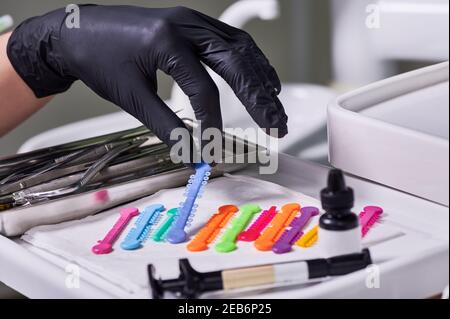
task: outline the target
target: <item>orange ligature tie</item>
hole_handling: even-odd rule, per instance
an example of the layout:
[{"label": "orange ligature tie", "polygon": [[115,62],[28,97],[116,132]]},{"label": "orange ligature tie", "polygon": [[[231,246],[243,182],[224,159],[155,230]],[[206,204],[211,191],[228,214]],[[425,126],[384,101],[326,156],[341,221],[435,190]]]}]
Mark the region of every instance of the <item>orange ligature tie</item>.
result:
[{"label": "orange ligature tie", "polygon": [[282,235],[286,227],[288,227],[300,211],[301,207],[299,203],[292,203],[283,206],[278,214],[274,218],[271,223],[262,234],[254,243],[254,245],[258,250],[263,251],[271,251],[274,244]]},{"label": "orange ligature tie", "polygon": [[197,234],[191,242],[187,245],[187,249],[192,252],[200,252],[208,249],[209,244],[213,242],[219,234],[222,229],[226,226],[229,221],[239,210],[237,206],[232,205],[226,205],[219,208],[217,213],[213,215],[207,223]]}]

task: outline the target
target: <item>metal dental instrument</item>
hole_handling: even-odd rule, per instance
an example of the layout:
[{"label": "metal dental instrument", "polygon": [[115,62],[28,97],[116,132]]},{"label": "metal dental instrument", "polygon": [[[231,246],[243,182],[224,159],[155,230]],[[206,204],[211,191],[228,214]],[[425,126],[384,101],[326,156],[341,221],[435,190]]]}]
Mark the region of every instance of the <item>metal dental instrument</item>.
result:
[{"label": "metal dental instrument", "polygon": [[0,185],[3,185],[14,180],[17,184],[33,178],[40,175],[69,163],[75,164],[75,163],[82,163],[90,160],[92,161],[103,155],[113,147],[114,147],[112,143],[99,146],[93,146],[73,152],[67,155],[53,159],[47,164],[37,169],[27,170],[15,172],[7,177],[0,181]]},{"label": "metal dental instrument", "polygon": [[120,146],[112,150],[104,155],[99,161],[95,162],[93,166],[88,169],[78,183],[81,188],[87,185],[91,179],[105,167],[113,160],[118,157],[122,153],[130,150],[140,146],[147,141],[144,139],[138,139],[132,142],[128,145]]},{"label": "metal dental instrument", "polygon": [[[98,159],[99,155],[103,155],[118,145],[123,144],[123,142],[113,143],[98,147],[92,150],[86,154],[70,162],[71,167],[66,165],[60,169],[56,164],[54,169],[50,170],[42,171],[37,174],[33,174],[32,176],[28,176],[19,180],[0,187],[0,195],[6,195],[49,182],[65,176],[69,179],[71,174],[73,174],[84,171],[89,168],[93,161]],[[163,144],[157,144],[143,147],[130,154],[125,154],[114,160],[111,164],[121,163],[141,158],[148,155],[168,150],[167,146]]]},{"label": "metal dental instrument", "polygon": [[[90,181],[89,185],[94,185],[95,183],[99,185],[107,183],[126,181],[134,177],[143,177],[151,173],[153,174],[162,173],[171,169],[180,168],[183,166],[179,165],[173,164],[170,158],[170,154],[162,154],[151,157],[146,157],[108,167],[100,172]],[[81,178],[83,174],[79,174],[73,175],[58,179],[42,185],[38,185],[26,190],[22,191],[22,197],[26,196],[29,197],[34,198],[38,197],[38,194],[57,189],[65,188],[78,182]]]},{"label": "metal dental instrument", "polygon": [[33,151],[28,153],[4,157],[0,158],[0,176],[3,178],[11,174],[11,172],[32,167],[35,167],[40,164],[46,164],[50,161],[52,161],[56,158],[64,156],[76,151],[93,146],[99,146],[112,140],[123,141],[132,139],[146,134],[155,135],[143,126],[125,131],[87,139],[73,142],[62,145],[55,146]]},{"label": "metal dental instrument", "polygon": [[[171,160],[169,150],[167,146],[156,145],[156,146],[145,147],[143,152],[136,154],[126,154],[118,158],[98,173],[90,182],[89,189],[96,185],[103,186],[107,182],[107,184],[124,182],[134,178],[139,178],[147,176],[149,174],[159,174],[173,169],[182,168],[183,164],[174,164]],[[20,201],[16,203],[15,198],[38,198],[39,194],[42,193],[68,187],[78,182],[83,177],[84,173],[68,175],[69,170],[74,169],[71,167],[63,169],[60,169],[65,171],[61,173],[64,177],[57,178],[51,181],[31,187],[11,195],[0,197],[0,205],[4,205],[0,210],[9,209],[12,204],[19,205],[27,204]],[[56,171],[48,172],[47,174],[59,173],[57,169]]]},{"label": "metal dental instrument", "polygon": [[[10,175],[0,181],[0,185],[4,184],[0,189],[0,194],[6,194],[14,192],[48,181],[57,177],[57,169],[69,163],[74,164],[75,159],[77,163],[85,163],[85,165],[78,165],[80,171],[87,168],[85,166],[95,160],[100,156],[102,156],[112,148],[112,143],[92,149],[85,149],[68,155],[61,159],[56,159],[46,165],[41,167],[35,171],[27,172],[17,172]],[[72,168],[69,173],[77,172]],[[59,170],[60,173],[63,170]]]},{"label": "metal dental instrument", "polygon": [[[98,187],[106,187],[162,173],[173,170],[182,169],[184,165],[171,163],[169,148],[158,139],[156,135],[143,126],[128,130],[45,148],[21,154],[0,157],[0,211],[49,199],[61,197],[79,192],[85,192]],[[116,151],[119,146],[128,144],[140,138],[145,138],[144,143],[138,142],[136,146],[120,151],[118,155],[108,159],[112,150]],[[87,171],[92,166],[106,159],[105,166],[92,168],[91,172]],[[185,120],[188,127],[192,125]],[[97,169],[97,173],[91,176],[87,173],[94,174]]]},{"label": "metal dental instrument", "polygon": [[16,182],[10,183],[0,188],[0,195],[5,195],[20,191],[26,189],[45,184],[45,183],[53,181],[62,177],[66,176],[87,170],[92,163],[87,163],[61,168],[55,169],[41,174],[32,178],[25,178]]},{"label": "metal dental instrument", "polygon": [[[70,153],[70,154],[58,157],[52,160],[43,166],[41,166],[37,169],[32,168],[32,170],[28,167],[23,170],[16,171],[2,180],[0,180],[0,185],[3,185],[9,182],[14,182],[18,184],[24,183],[26,180],[30,186],[32,183],[28,181],[47,172],[63,166],[70,163],[71,165],[94,161],[102,156],[117,146],[127,142],[127,140],[121,141],[122,137],[116,137],[111,138],[101,145],[95,145]],[[0,194],[8,192],[1,187],[0,187]],[[27,187],[20,187],[13,191],[16,191]],[[149,138],[151,138],[151,134],[147,134]],[[45,182],[41,180],[37,183]],[[146,136],[144,134],[140,137]]]},{"label": "metal dental instrument", "polygon": [[[79,163],[86,163],[90,158],[92,162],[101,157],[105,152],[101,153],[101,149],[105,148],[105,144],[126,142],[138,137],[147,136],[149,141],[145,144],[165,146],[153,133],[143,126],[124,131],[73,142],[62,145],[54,146],[26,153],[3,157],[0,157],[0,194],[12,193],[12,191],[7,191],[3,189],[2,185],[6,185],[23,179],[34,178],[34,175],[40,175],[44,173],[66,165],[73,165]],[[46,181],[40,180],[40,184]],[[19,187],[16,191],[24,188]],[[28,181],[28,185],[33,184]],[[95,148],[99,153],[96,154]],[[146,149],[143,145],[142,149]]]},{"label": "metal dental instrument", "polygon": [[11,194],[16,204],[23,205],[47,199],[61,196],[74,193],[82,189],[110,162],[124,152],[131,150],[146,142],[146,139],[137,139],[129,143],[119,146],[105,155],[87,170],[77,182],[65,187],[59,189],[35,193],[29,193],[22,191]]},{"label": "metal dental instrument", "polygon": [[[61,145],[53,146],[37,150],[22,154],[16,154],[9,156],[0,157],[0,178],[3,178],[11,174],[11,172],[52,161],[58,157],[62,157],[76,151],[93,146],[99,146],[106,143],[111,140],[122,141],[133,139],[143,135],[148,135],[159,144],[162,143],[155,135],[144,126],[140,126],[135,128],[105,135],[67,143]],[[176,109],[175,113],[179,113],[181,111]]]}]

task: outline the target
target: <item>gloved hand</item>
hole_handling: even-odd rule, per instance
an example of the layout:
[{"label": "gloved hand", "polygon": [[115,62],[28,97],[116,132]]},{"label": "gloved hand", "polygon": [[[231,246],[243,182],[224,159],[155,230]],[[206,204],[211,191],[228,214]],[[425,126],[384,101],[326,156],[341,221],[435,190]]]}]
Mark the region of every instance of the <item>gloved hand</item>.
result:
[{"label": "gloved hand", "polygon": [[108,6],[82,5],[80,9],[80,28],[68,28],[65,22],[67,14],[63,8],[41,16],[26,20],[12,33],[7,50],[9,59],[18,73],[39,98],[67,91],[75,80],[80,80],[102,97],[119,106],[142,122],[169,146],[177,141],[169,141],[172,129],[184,126],[183,122],[171,111],[157,95],[157,69],[161,70],[174,78],[181,88],[189,97],[197,119],[202,121],[203,129],[210,127],[222,129],[222,122],[218,89],[201,63],[205,63],[227,81],[258,125],[264,129],[278,128],[280,138],[287,134],[287,117],[277,96],[281,89],[280,81],[274,69],[249,35],[242,31],[196,11],[182,7],[162,9],[153,9],[125,6]]}]

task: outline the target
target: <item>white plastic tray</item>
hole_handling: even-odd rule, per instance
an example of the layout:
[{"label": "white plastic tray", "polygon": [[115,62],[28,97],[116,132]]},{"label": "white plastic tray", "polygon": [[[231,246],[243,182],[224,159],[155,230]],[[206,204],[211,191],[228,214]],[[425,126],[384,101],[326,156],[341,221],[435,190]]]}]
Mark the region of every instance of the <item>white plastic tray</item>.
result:
[{"label": "white plastic tray", "polygon": [[[376,246],[373,251],[379,261],[380,288],[369,289],[366,285],[367,272],[363,271],[312,286],[299,289],[267,292],[263,294],[247,296],[251,298],[417,298],[429,297],[440,293],[448,283],[448,259],[449,214],[447,207],[353,177],[348,177],[348,182],[357,192],[357,207],[368,204],[378,204],[389,212],[386,222],[397,225],[410,232],[420,235],[393,239]],[[65,284],[69,274],[64,271],[68,261],[30,246],[20,240],[13,241],[0,236],[0,280],[29,297],[38,298],[149,298],[147,293],[140,296],[130,295],[109,282],[81,268],[81,286],[76,289],[68,289]],[[324,186],[328,169],[323,167],[286,156],[280,155],[280,171],[275,175],[260,176],[257,169],[249,168],[239,174],[262,178],[316,198],[320,189]],[[426,240],[416,239],[426,237]]]},{"label": "white plastic tray", "polygon": [[365,87],[342,96],[328,107],[328,121],[330,160],[333,165],[353,174],[448,206],[449,202],[449,64],[447,62],[391,78]]}]

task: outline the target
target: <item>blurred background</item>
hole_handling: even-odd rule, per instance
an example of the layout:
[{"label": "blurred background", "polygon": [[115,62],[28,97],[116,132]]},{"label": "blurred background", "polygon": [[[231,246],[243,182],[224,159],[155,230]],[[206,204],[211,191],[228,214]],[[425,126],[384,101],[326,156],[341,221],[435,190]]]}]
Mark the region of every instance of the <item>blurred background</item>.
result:
[{"label": "blurred background", "polygon": [[[373,12],[370,6],[372,2],[385,2],[391,4],[388,13],[397,10],[392,4],[407,4],[400,10],[406,10],[408,21],[413,21],[418,11],[441,11],[442,7],[430,7],[431,2],[446,7],[448,17],[448,0],[398,0],[382,1],[360,0],[279,0],[277,18],[267,20],[253,19],[244,25],[244,29],[251,34],[275,67],[279,74],[283,83],[304,83],[310,85],[318,85],[321,97],[295,100],[295,94],[304,96],[312,92],[291,90],[285,99],[309,108],[304,110],[307,118],[312,108],[320,109],[322,123],[327,101],[337,94],[349,88],[355,87],[424,65],[448,59],[448,19],[446,29],[439,27],[439,51],[445,51],[431,57],[423,54],[416,55],[405,52],[423,52],[414,49],[414,45],[426,50],[426,44],[420,43],[421,39],[417,33],[412,37],[405,37],[398,29],[409,30],[409,25],[394,15],[386,15],[383,37],[387,33],[393,34],[392,39],[380,41],[376,24],[372,31],[366,21]],[[15,153],[26,140],[42,132],[73,122],[119,111],[118,107],[114,106],[98,97],[82,84],[78,82],[67,93],[59,95],[45,108],[33,116],[8,135],[0,139],[0,156]],[[190,7],[217,18],[237,0],[212,1],[208,0],[112,0],[108,1],[91,1],[98,4],[126,4],[150,7],[166,7],[180,5]],[[7,14],[12,16],[16,25],[28,17],[35,16],[65,5],[65,3],[57,0],[0,0],[0,16]],[[321,128],[298,137],[302,139],[301,145],[293,146],[286,146],[284,151],[300,157],[298,149],[307,147],[327,138],[323,122]],[[165,100],[171,96],[172,80],[160,73],[159,93]],[[304,156],[310,159],[325,160],[326,155],[322,150],[319,155]],[[393,44],[398,48],[405,48],[400,53],[388,46]],[[382,59],[377,49],[386,51]],[[421,2],[424,8],[410,6]],[[253,0],[256,6],[260,1],[266,0]],[[303,125],[303,122],[295,123],[292,125]],[[378,22],[375,16],[373,23]],[[434,13],[432,19],[437,20]]]}]

